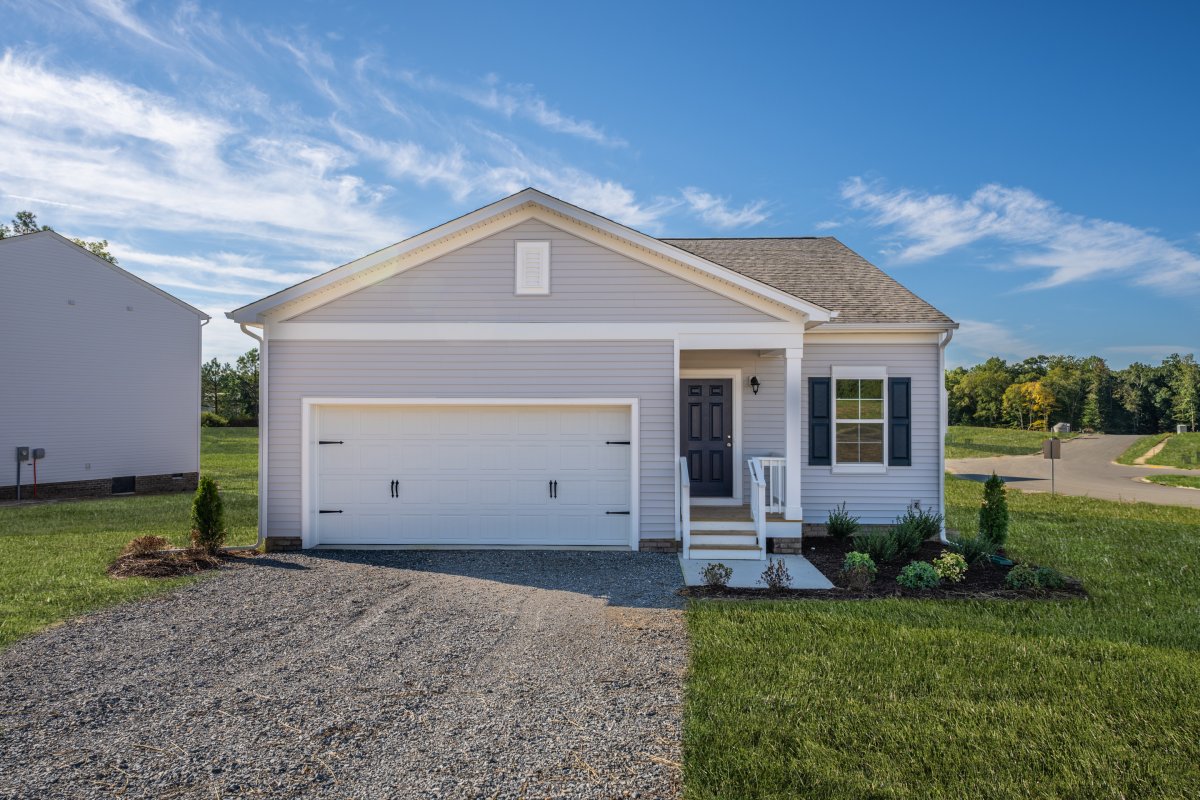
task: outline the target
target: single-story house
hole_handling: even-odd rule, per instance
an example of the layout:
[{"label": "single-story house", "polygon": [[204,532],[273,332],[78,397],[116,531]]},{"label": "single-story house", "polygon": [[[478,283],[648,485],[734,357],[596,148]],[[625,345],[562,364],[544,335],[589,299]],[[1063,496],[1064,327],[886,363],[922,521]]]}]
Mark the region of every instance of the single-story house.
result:
[{"label": "single-story house", "polygon": [[957,324],[832,237],[657,239],[533,189],[528,189],[227,314],[262,343],[261,532],[271,546],[564,547],[680,551],[697,558],[763,558],[766,552],[794,552],[805,526],[821,525],[840,502],[867,524],[887,524],[911,504],[943,508],[944,349]]},{"label": "single-story house", "polygon": [[48,498],[191,490],[196,487],[199,468],[201,327],[210,319],[206,314],[54,232],[44,231],[0,239],[0,366],[0,442],[5,467],[0,476],[0,499]]}]

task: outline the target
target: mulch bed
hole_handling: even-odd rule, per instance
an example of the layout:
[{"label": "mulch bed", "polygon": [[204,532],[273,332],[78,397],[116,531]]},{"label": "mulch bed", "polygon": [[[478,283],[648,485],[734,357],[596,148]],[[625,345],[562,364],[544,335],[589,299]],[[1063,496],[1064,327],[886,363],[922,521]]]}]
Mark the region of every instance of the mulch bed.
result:
[{"label": "mulch bed", "polygon": [[1087,598],[1087,592],[1079,581],[1068,577],[1062,590],[1013,590],[1004,581],[1009,568],[989,563],[969,566],[964,581],[956,584],[943,583],[939,588],[930,590],[908,590],[896,583],[896,577],[910,561],[931,561],[948,548],[937,542],[925,542],[916,556],[899,558],[891,563],[878,565],[876,580],[864,590],[847,588],[843,583],[840,572],[845,555],[854,548],[849,540],[840,541],[823,535],[804,538],[803,556],[834,584],[835,589],[804,589],[775,591],[766,589],[737,588],[687,587],[680,591],[681,595],[694,598],[725,599],[800,599],[845,600],[903,598],[958,600],[1058,600]]},{"label": "mulch bed", "polygon": [[189,549],[176,551],[168,550],[154,552],[147,554],[125,555],[119,557],[109,567],[107,572],[110,577],[117,578],[143,577],[148,578],[170,578],[194,574],[204,571],[221,568],[227,564],[257,555],[254,551],[222,551],[212,554],[200,550]]}]

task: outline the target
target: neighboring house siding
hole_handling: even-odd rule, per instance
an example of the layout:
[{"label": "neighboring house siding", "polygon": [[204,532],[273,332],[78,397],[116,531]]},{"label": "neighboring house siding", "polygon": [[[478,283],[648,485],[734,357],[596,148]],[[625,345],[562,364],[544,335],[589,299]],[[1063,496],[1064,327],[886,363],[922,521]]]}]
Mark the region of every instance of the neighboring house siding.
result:
[{"label": "neighboring house siding", "polygon": [[805,522],[824,522],[830,510],[845,500],[848,511],[860,517],[864,524],[890,523],[912,500],[919,499],[923,507],[936,509],[939,503],[940,463],[938,445],[940,375],[938,371],[938,345],[862,345],[805,343],[802,367],[805,384],[810,377],[828,377],[833,366],[884,366],[890,377],[910,377],[912,413],[912,467],[889,467],[886,474],[876,475],[834,474],[830,467],[808,466],[808,393],[803,391],[803,445],[802,503]]},{"label": "neighboring house siding", "polygon": [[[414,321],[535,322],[674,321],[721,322],[771,322],[776,318],[536,220],[530,220],[292,318],[299,322],[410,322]],[[550,240],[550,295],[516,295],[514,280],[515,242],[519,240]]]},{"label": "neighboring house siding", "polygon": [[[700,350],[696,351],[680,351],[680,370],[727,369],[740,369],[742,381],[740,389],[742,416],[742,463],[739,467],[743,484],[743,502],[749,503],[749,474],[745,459],[757,456],[784,455],[785,439],[785,361],[782,354],[761,356],[755,351],[725,351]],[[751,376],[758,376],[761,385],[759,393],[755,396],[747,384]]]},{"label": "neighboring house siding", "polygon": [[301,399],[305,397],[472,398],[484,397],[517,398],[638,398],[640,419],[640,534],[642,538],[674,537],[674,478],[673,343],[669,341],[489,342],[269,341],[269,445],[268,536],[299,536],[301,531]]},{"label": "neighboring house siding", "polygon": [[[0,485],[11,485],[15,480],[14,446],[44,447],[47,456],[38,466],[38,483],[98,480],[119,476],[196,472],[198,468],[200,320],[194,313],[50,234],[34,234],[0,242],[0,340],[3,344],[4,375],[0,379],[0,446],[7,471],[0,477]],[[24,465],[23,484],[31,480],[29,465]]]}]

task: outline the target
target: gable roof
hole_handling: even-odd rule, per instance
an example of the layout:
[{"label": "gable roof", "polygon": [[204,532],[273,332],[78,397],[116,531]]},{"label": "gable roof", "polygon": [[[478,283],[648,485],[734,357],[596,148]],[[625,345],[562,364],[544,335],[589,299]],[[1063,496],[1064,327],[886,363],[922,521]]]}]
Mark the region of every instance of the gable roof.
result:
[{"label": "gable roof", "polygon": [[662,268],[691,274],[696,279],[722,284],[735,299],[751,297],[805,316],[809,323],[828,322],[835,314],[817,303],[753,279],[740,272],[709,260],[532,188],[527,188],[501,200],[227,313],[228,318],[243,324],[261,324],[267,315],[284,308],[300,310],[318,298],[323,303],[428,261],[441,247],[459,247],[487,234],[487,227],[501,220],[519,219],[520,214],[542,213],[550,224],[570,223],[587,237],[593,235],[611,249],[632,248],[648,263],[657,263]]},{"label": "gable roof", "polygon": [[734,270],[755,280],[839,312],[833,324],[924,323],[954,325],[949,317],[922,299],[834,237],[797,237],[793,238],[720,238],[662,239],[667,243]]},{"label": "gable roof", "polygon": [[182,300],[115,264],[95,254],[71,240],[52,230],[40,231],[6,237],[0,240],[0,247],[7,242],[13,242],[32,237],[51,237],[57,242],[68,246],[87,258],[140,285],[193,313],[203,320],[211,320],[210,316]]}]

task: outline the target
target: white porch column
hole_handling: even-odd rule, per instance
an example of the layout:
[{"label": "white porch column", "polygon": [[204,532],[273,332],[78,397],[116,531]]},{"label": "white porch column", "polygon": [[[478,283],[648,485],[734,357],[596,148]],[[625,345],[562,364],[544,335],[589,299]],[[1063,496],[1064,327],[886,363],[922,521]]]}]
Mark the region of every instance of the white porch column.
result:
[{"label": "white porch column", "polygon": [[802,348],[787,348],[785,352],[786,364],[786,417],[785,456],[787,460],[785,484],[786,506],[784,515],[786,520],[802,520],[801,493],[801,446],[802,426],[801,411],[804,392],[801,374]]}]

